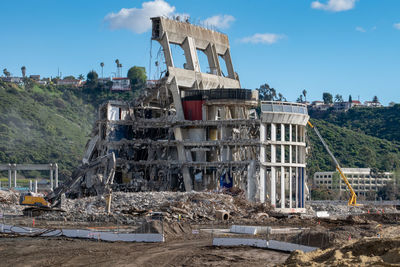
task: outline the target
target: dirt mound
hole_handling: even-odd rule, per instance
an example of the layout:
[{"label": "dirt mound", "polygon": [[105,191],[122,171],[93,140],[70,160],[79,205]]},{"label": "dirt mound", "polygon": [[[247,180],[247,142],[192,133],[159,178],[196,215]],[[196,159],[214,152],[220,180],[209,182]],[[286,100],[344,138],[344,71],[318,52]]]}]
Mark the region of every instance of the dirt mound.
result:
[{"label": "dirt mound", "polygon": [[398,236],[395,238],[384,238],[380,239],[376,238],[370,239],[361,239],[355,242],[347,242],[346,244],[339,247],[305,253],[300,251],[296,251],[292,253],[285,263],[286,266],[318,266],[322,265],[339,266],[337,265],[346,266],[354,265],[371,266],[379,264],[395,264],[400,262],[400,237]]}]

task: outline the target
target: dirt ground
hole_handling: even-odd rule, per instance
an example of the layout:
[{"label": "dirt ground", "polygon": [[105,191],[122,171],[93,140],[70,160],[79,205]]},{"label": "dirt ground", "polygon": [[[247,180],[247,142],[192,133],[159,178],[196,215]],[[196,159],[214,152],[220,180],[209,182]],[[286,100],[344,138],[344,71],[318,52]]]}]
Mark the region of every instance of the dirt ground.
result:
[{"label": "dirt ground", "polygon": [[20,237],[16,238],[2,238],[0,242],[0,255],[3,266],[125,266],[241,266],[245,265],[254,266],[272,266],[282,263],[288,258],[289,254],[261,249],[243,247],[237,248],[216,248],[211,246],[211,239],[177,240],[160,244],[127,243],[119,242],[112,243],[66,238],[41,238]]}]

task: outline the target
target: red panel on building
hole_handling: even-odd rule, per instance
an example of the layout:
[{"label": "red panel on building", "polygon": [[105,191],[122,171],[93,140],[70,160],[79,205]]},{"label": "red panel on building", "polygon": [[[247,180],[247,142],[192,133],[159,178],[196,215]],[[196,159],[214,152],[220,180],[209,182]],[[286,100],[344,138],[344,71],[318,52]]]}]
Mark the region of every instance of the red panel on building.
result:
[{"label": "red panel on building", "polygon": [[198,120],[202,120],[202,106],[204,102],[204,100],[185,100],[187,101],[182,101],[184,111],[184,115],[186,120],[193,120],[191,121]]}]

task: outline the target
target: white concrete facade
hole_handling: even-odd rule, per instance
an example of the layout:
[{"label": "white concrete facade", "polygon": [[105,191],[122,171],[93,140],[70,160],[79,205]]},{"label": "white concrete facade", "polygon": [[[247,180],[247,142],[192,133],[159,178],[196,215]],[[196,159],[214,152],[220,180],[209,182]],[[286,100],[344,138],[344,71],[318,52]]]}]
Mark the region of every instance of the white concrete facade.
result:
[{"label": "white concrete facade", "polygon": [[[342,168],[343,173],[344,173],[356,194],[359,196],[361,195],[365,196],[367,192],[372,191],[377,191],[384,186],[389,182],[393,180],[394,174],[391,172],[387,172],[372,174],[370,168]],[[330,189],[334,189],[339,187],[340,192],[346,191],[347,187],[340,177],[339,180],[339,184],[335,186],[333,183],[333,177],[336,171],[331,171],[329,172],[315,172],[313,178],[313,183],[318,186],[324,186]]]},{"label": "white concrete facade", "polygon": [[286,212],[299,212],[303,211],[305,206],[306,178],[305,168],[306,166],[306,155],[305,130],[306,124],[309,118],[307,111],[306,105],[286,102],[262,101],[261,106],[260,139],[261,146],[260,149],[260,183],[259,197],[261,202],[265,202],[267,198],[274,207],[278,210]]}]

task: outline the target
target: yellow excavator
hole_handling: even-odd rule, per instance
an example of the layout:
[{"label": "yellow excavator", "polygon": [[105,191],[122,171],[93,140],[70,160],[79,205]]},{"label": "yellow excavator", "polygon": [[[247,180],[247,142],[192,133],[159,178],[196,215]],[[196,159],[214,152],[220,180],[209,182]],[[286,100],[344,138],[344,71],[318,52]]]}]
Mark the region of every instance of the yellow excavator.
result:
[{"label": "yellow excavator", "polygon": [[111,203],[111,197],[112,191],[111,186],[114,180],[116,165],[116,160],[114,152],[97,158],[89,163],[79,166],[73,173],[70,179],[55,189],[45,196],[29,192],[20,196],[20,205],[29,206],[23,210],[24,215],[33,216],[37,216],[44,212],[51,211],[64,211],[60,208],[61,204],[61,195],[74,186],[78,182],[79,182],[88,171],[93,171],[100,167],[105,169],[107,175],[105,179],[103,180],[104,192],[107,198],[107,210],[109,211]]},{"label": "yellow excavator", "polygon": [[349,206],[358,206],[360,205],[356,203],[356,199],[357,197],[355,192],[354,191],[347,178],[344,174],[337,160],[332,153],[316,127],[309,121],[308,120],[308,125],[312,128],[313,128],[315,132],[319,138],[323,145],[326,150],[331,157],[335,164],[336,168],[340,175],[343,180],[347,186],[349,190],[351,195],[349,200],[348,203]]}]

